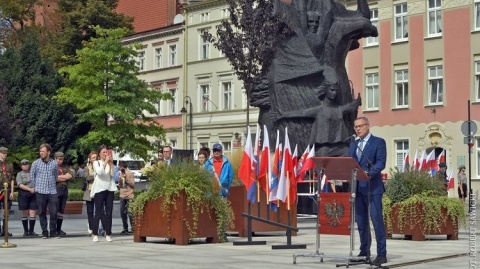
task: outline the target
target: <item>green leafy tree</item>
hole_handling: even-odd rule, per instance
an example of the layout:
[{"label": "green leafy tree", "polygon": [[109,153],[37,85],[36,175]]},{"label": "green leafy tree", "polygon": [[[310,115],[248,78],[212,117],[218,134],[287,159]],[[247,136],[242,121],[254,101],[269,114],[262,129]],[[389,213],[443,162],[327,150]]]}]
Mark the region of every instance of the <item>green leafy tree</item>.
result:
[{"label": "green leafy tree", "polygon": [[0,3],[0,11],[1,17],[6,26],[13,29],[23,29],[26,21],[33,21],[35,18],[35,7],[40,6],[42,1],[36,0],[2,0]]},{"label": "green leafy tree", "polygon": [[74,142],[77,129],[72,107],[61,105],[54,99],[57,90],[62,84],[62,78],[50,63],[43,61],[39,51],[38,41],[35,35],[30,35],[19,50],[9,49],[0,57],[0,82],[6,90],[4,96],[8,112],[5,118],[9,120],[9,128],[3,130],[8,133],[2,134],[7,140],[8,147],[21,151],[36,150],[41,143],[49,143],[54,150],[68,150]]},{"label": "green leafy tree", "polygon": [[58,43],[54,44],[62,53],[62,55],[67,56],[63,58],[67,63],[71,63],[76,53],[76,50],[82,48],[82,42],[90,40],[90,38],[97,36],[96,28],[90,26],[98,26],[104,29],[126,28],[130,33],[133,29],[133,18],[128,17],[123,14],[116,13],[115,10],[118,4],[119,0],[58,0],[58,7],[57,14],[60,18],[59,23],[62,29],[58,29],[61,33]]},{"label": "green leafy tree", "polygon": [[129,30],[121,28],[108,30],[94,27],[98,37],[90,39],[85,45],[83,49],[77,51],[76,61],[79,63],[61,68],[60,72],[65,73],[67,77],[66,82],[67,86],[60,89],[58,95],[60,101],[74,105],[80,111],[77,115],[79,123],[88,123],[92,125],[88,134],[78,140],[80,147],[85,150],[89,150],[101,144],[117,147],[123,152],[128,152],[147,159],[147,152],[156,146],[147,137],[160,137],[163,141],[164,135],[164,129],[145,113],[157,114],[154,104],[169,97],[159,91],[151,90],[147,83],[137,78],[139,69],[135,60],[137,53],[134,47],[122,45],[121,40]]},{"label": "green leafy tree", "polygon": [[[288,30],[281,21],[281,16],[274,14],[274,0],[226,0],[229,6],[229,12],[230,16],[228,20],[224,20],[217,27],[216,36],[206,31],[204,33],[209,41],[217,48],[222,51],[235,71],[238,78],[243,81],[247,96],[248,102],[255,86],[259,85],[261,79],[267,76],[268,68],[274,57],[275,49],[284,37]],[[249,121],[249,114],[247,110],[247,126]]]}]

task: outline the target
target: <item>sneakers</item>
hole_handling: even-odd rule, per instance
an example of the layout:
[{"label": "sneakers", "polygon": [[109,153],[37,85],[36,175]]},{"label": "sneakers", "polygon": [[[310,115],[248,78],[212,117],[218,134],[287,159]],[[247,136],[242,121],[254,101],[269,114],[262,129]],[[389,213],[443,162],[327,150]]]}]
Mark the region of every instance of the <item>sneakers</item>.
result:
[{"label": "sneakers", "polygon": [[106,241],[108,242],[112,242],[113,241],[110,235],[106,235]]},{"label": "sneakers", "polygon": [[128,232],[129,234],[133,234],[134,232],[134,228],[133,228],[129,231]]},{"label": "sneakers", "polygon": [[43,232],[42,235],[43,240],[44,239],[48,239],[49,237],[49,236],[48,232]]},{"label": "sneakers", "polygon": [[93,235],[93,231],[89,229],[88,232],[88,236],[92,236]]},{"label": "sneakers", "polygon": [[92,241],[94,242],[98,242],[99,240],[98,241],[98,236],[97,235],[93,235],[93,237]]},{"label": "sneakers", "polygon": [[124,235],[129,233],[127,229],[123,229],[120,234]]},{"label": "sneakers", "polygon": [[59,233],[55,232],[51,232],[50,235],[50,237],[58,239],[62,238],[61,237],[61,235]]}]

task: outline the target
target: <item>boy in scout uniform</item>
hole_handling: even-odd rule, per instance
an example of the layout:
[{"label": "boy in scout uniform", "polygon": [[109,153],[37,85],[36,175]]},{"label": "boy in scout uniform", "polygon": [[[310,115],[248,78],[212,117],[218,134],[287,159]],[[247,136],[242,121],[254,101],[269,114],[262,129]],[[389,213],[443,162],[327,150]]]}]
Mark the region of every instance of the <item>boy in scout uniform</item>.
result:
[{"label": "boy in scout uniform", "polygon": [[67,234],[61,229],[63,222],[64,214],[68,196],[68,182],[74,179],[75,171],[67,165],[63,165],[64,157],[63,152],[56,152],[54,155],[56,161],[58,165],[58,176],[56,186],[58,198],[58,202],[57,209],[58,207],[57,218],[57,234],[61,236],[65,236]]},{"label": "boy in scout uniform", "polygon": [[21,162],[21,171],[17,173],[16,181],[18,188],[18,207],[22,214],[21,220],[24,230],[23,236],[39,236],[34,231],[35,224],[36,220],[36,210],[38,209],[36,201],[36,197],[35,190],[32,183],[30,179],[30,162],[24,158]]},{"label": "boy in scout uniform", "polygon": [[[0,146],[0,170],[1,168],[0,176],[1,192],[0,197],[3,197],[0,200],[0,211],[3,211],[4,207],[4,195],[6,195],[8,200],[8,210],[2,214],[1,213],[1,218],[3,218],[5,214],[9,214],[9,210],[11,209],[14,192],[14,186],[13,167],[12,163],[6,161],[8,150],[6,147]],[[5,219],[3,219],[3,226],[2,228],[0,222],[0,230],[1,236],[4,236]],[[4,188],[3,186],[4,182],[8,184],[7,193],[3,193]],[[9,236],[12,236],[12,233],[8,233]]]}]

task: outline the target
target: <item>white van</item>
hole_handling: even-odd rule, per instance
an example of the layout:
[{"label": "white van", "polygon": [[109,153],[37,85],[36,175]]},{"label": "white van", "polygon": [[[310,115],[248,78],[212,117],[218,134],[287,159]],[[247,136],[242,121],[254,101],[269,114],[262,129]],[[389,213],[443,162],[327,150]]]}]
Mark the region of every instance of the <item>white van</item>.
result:
[{"label": "white van", "polygon": [[126,163],[129,170],[134,173],[135,182],[146,181],[146,180],[147,179],[142,177],[141,169],[145,167],[145,161],[142,159],[136,159],[132,158],[129,154],[125,154],[123,157],[119,157],[119,153],[113,153],[113,156],[114,164],[118,166],[120,162],[124,162]]}]

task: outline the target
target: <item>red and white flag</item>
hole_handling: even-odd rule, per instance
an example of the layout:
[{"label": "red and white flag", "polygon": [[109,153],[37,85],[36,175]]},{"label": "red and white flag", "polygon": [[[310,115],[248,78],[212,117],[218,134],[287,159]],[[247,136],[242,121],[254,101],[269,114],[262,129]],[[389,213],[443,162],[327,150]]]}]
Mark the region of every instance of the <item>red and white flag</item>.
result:
[{"label": "red and white flag", "polygon": [[288,134],[288,130],[286,126],[285,131],[285,144],[283,152],[283,159],[277,194],[277,198],[283,202],[286,202],[287,197],[289,193],[291,182],[292,180],[296,182],[293,177],[293,171],[292,156]]},{"label": "red and white flag", "polygon": [[296,178],[298,170],[297,171],[298,167],[298,161],[299,163],[298,155],[298,151],[297,146],[296,144],[294,151],[292,155],[292,164],[294,175],[295,179]]},{"label": "red and white flag", "polygon": [[296,180],[300,182],[304,180],[305,174],[308,171],[316,167],[315,166],[313,159],[313,158],[315,155],[315,147],[313,144],[312,148],[306,157],[303,163],[302,167],[299,172]]},{"label": "red and white flag", "polygon": [[413,169],[417,171],[418,171],[420,167],[420,163],[418,157],[418,149],[416,149],[415,154],[413,161],[412,168]]},{"label": "red and white flag", "polygon": [[454,179],[453,170],[449,172],[448,177],[448,182],[447,191],[451,189],[454,189],[455,185],[454,183]]},{"label": "red and white flag", "polygon": [[260,164],[258,180],[262,189],[263,189],[265,192],[269,183],[269,177],[270,179],[272,173],[271,162],[269,143],[269,138],[267,128],[265,124],[263,127],[264,131],[263,136],[263,143],[261,155]]},{"label": "red and white flag", "polygon": [[255,200],[255,194],[253,197],[249,197],[248,194],[249,191],[255,183],[254,174],[252,170],[253,165],[253,153],[250,129],[250,127],[248,127],[247,139],[244,147],[244,151],[239,171],[238,176],[245,186],[247,191],[247,198],[252,204]]}]

